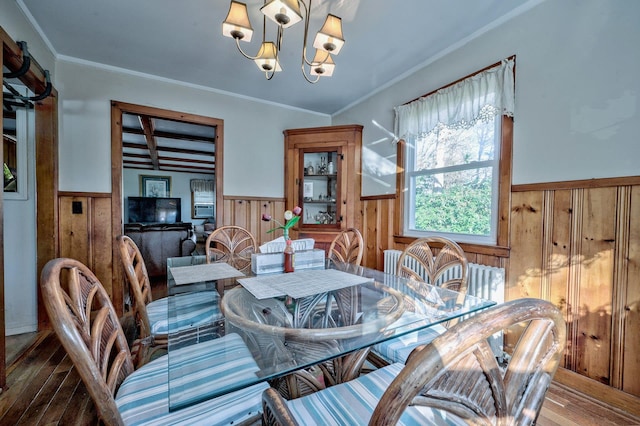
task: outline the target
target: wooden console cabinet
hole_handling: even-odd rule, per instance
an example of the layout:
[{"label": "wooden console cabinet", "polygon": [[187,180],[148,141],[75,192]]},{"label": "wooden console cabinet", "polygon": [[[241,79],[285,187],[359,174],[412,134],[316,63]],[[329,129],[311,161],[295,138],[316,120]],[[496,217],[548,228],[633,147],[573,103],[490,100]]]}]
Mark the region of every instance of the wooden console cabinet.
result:
[{"label": "wooden console cabinet", "polygon": [[361,191],[361,171],[362,125],[346,125],[339,126],[293,129],[285,130],[285,192],[288,209],[298,205],[303,209],[301,219],[293,230],[292,238],[315,238],[317,247],[327,250],[332,240],[339,231],[352,227],[360,229],[362,224]]}]

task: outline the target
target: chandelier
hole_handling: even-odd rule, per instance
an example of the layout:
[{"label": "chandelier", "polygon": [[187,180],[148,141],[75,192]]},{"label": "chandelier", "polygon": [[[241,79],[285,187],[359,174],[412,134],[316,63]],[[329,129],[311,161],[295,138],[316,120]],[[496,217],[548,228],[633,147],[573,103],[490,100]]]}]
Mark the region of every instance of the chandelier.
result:
[{"label": "chandelier", "polygon": [[[266,0],[260,10],[263,14],[263,26],[262,43],[256,56],[252,56],[244,52],[240,45],[240,41],[250,42],[253,34],[253,30],[248,16],[246,4],[231,0],[229,12],[223,24],[223,36],[234,38],[239,52],[245,57],[254,61],[259,69],[264,72],[267,80],[272,79],[276,72],[282,71],[279,59],[279,54],[282,44],[284,29],[304,20],[304,34],[301,63],[302,74],[309,83],[316,83],[320,77],[330,77],[333,73],[335,65],[331,55],[337,55],[344,44],[342,32],[341,18],[329,13],[322,27],[314,39],[313,46],[316,50],[311,62],[307,57],[307,40],[311,6],[311,0],[306,4],[304,0]],[[277,24],[277,31],[276,42],[266,40],[266,17]],[[304,9],[304,15],[300,12]]]}]

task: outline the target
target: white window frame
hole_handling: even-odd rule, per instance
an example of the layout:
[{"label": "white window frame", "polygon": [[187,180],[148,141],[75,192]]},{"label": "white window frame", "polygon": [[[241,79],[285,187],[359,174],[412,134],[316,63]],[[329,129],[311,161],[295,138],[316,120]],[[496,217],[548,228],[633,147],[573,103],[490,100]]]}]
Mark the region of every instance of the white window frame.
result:
[{"label": "white window frame", "polygon": [[[405,143],[405,180],[404,185],[406,189],[404,215],[404,224],[403,235],[421,238],[431,236],[442,236],[459,242],[483,244],[496,244],[497,240],[499,195],[500,158],[502,135],[501,129],[502,115],[497,115],[494,119],[494,155],[492,160],[478,161],[441,168],[415,171],[415,152],[413,143]],[[472,234],[454,233],[439,231],[426,231],[415,229],[415,216],[413,207],[415,206],[415,178],[422,176],[427,176],[435,174],[479,169],[491,166],[492,172],[492,190],[490,228],[489,234],[485,236]]]}]

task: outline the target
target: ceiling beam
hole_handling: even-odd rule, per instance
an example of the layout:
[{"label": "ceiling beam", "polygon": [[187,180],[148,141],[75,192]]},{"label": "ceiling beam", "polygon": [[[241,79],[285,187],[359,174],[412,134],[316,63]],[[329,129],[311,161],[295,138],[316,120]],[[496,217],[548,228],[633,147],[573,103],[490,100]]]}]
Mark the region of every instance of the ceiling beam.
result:
[{"label": "ceiling beam", "polygon": [[155,138],[153,134],[153,126],[151,120],[148,116],[144,116],[140,115],[139,120],[144,133],[145,139],[148,147],[151,160],[154,170],[158,170],[159,168],[158,158],[157,145]]},{"label": "ceiling beam", "polygon": [[[172,152],[189,154],[198,155],[208,156],[212,156],[216,153],[208,151],[196,150],[168,147],[160,147],[157,151],[166,152]],[[145,145],[133,143],[128,142],[123,142],[123,148],[144,149]]]},{"label": "ceiling beam", "polygon": [[[188,135],[170,132],[163,131],[159,131],[155,130],[153,133],[154,137],[162,138],[191,141],[208,143],[215,144],[216,140],[216,137],[197,136],[193,135]],[[139,129],[127,127],[123,127],[123,133],[143,135],[145,133]]]}]

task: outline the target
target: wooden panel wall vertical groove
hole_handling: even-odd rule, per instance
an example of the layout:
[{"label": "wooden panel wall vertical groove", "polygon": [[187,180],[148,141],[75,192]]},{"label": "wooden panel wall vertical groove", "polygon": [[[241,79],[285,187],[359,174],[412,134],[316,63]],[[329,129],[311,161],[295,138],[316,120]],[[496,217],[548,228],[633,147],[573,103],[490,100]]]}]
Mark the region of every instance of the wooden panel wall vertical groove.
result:
[{"label": "wooden panel wall vertical groove", "polygon": [[578,329],[577,324],[579,316],[580,277],[581,271],[580,265],[581,259],[581,244],[582,214],[583,194],[584,190],[578,189],[572,192],[572,199],[571,210],[575,213],[572,215],[570,241],[569,262],[569,280],[567,284],[567,309],[569,313],[568,332],[568,353],[569,363],[566,367],[576,372],[576,365],[578,357],[579,345]]},{"label": "wooden panel wall vertical groove", "polygon": [[623,325],[620,330],[623,334],[619,338],[624,349],[621,368],[622,382],[618,387],[624,391],[634,395],[640,396],[640,294],[640,185],[631,187],[630,194],[628,241],[626,270],[627,278],[625,284],[626,291],[622,308],[623,316]]},{"label": "wooden panel wall vertical groove", "polygon": [[612,337],[612,354],[610,366],[610,382],[612,387],[622,388],[623,384],[624,346],[625,325],[624,321],[628,279],[629,241],[631,197],[631,186],[620,186],[617,190],[617,202],[616,221],[615,252],[613,276]]},{"label": "wooden panel wall vertical groove", "polygon": [[557,265],[551,263],[553,260],[554,232],[554,193],[551,191],[544,191],[543,196],[543,222],[545,225],[543,226],[542,259],[543,264],[542,266],[541,283],[540,298],[547,300],[551,300],[552,274]]}]

